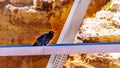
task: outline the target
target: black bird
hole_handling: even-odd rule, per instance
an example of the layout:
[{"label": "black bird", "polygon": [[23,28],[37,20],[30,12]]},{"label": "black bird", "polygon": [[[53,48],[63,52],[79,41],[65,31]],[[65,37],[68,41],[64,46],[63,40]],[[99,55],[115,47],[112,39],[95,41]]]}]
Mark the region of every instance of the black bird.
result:
[{"label": "black bird", "polygon": [[46,43],[47,45],[52,38],[53,38],[54,34],[54,32],[53,31],[49,31],[49,33],[44,34],[37,38],[36,42],[32,45],[35,46],[46,46]]}]

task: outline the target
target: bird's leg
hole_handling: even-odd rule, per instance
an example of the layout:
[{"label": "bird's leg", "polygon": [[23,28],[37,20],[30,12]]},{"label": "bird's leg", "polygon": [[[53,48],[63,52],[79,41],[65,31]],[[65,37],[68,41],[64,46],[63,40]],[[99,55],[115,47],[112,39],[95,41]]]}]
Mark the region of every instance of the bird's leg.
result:
[{"label": "bird's leg", "polygon": [[46,46],[46,44],[43,45]]}]

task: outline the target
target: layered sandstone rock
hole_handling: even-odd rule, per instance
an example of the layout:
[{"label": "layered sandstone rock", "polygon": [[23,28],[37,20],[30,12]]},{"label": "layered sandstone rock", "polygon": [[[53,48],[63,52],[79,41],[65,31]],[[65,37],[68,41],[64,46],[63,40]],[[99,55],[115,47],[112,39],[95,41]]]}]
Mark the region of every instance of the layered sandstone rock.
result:
[{"label": "layered sandstone rock", "polygon": [[[95,17],[94,18],[87,18],[83,20],[83,23],[82,23],[79,31],[79,34],[76,34],[79,35],[77,36],[78,40],[82,40],[83,42],[119,42],[120,40],[119,40],[119,36],[120,36],[119,30],[120,31],[120,28],[119,28],[119,18],[120,16],[119,15],[120,12],[119,12],[119,9],[118,6],[116,6],[116,9],[115,6],[113,5],[113,3],[115,3],[116,5],[119,5],[119,3],[120,1],[117,1],[117,4],[115,2],[116,2],[116,1],[115,2],[112,2],[112,3],[108,9],[104,10],[103,9],[97,12],[95,15]],[[112,10],[116,10],[116,11],[112,11]],[[113,8],[113,6],[115,7]]]},{"label": "layered sandstone rock", "polygon": [[[103,7],[102,8],[101,10],[96,12],[91,18],[87,17],[84,19],[80,27],[79,31],[76,36],[75,39],[74,43],[81,43],[88,42],[86,43],[93,42],[120,42],[120,26],[119,28],[120,14],[119,16],[120,10],[119,11],[120,5],[120,1],[118,0],[111,0],[113,1],[109,3]],[[91,54],[87,53],[89,54],[73,54],[69,55],[69,57],[64,66],[66,67],[64,68],[120,68],[120,62],[119,57],[120,59],[120,53],[107,53],[95,54]],[[92,8],[91,11],[93,10]]]},{"label": "layered sandstone rock", "polygon": [[30,4],[34,1],[32,0],[10,0],[10,3],[14,4],[21,3],[26,4]]},{"label": "layered sandstone rock", "polygon": [[0,2],[5,2],[5,0],[0,0]]},{"label": "layered sandstone rock", "polygon": [[118,57],[120,56],[120,54],[118,53],[114,54],[116,53],[102,53],[100,54],[73,54],[69,55],[69,60],[68,58],[66,65],[65,63],[65,68],[77,68],[75,67],[82,68],[120,68],[120,61]]}]

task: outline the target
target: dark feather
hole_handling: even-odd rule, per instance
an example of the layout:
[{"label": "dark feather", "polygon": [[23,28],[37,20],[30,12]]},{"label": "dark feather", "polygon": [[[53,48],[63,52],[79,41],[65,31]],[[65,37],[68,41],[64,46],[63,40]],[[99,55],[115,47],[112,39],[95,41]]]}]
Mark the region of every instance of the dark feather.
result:
[{"label": "dark feather", "polygon": [[35,46],[46,46],[46,43],[47,45],[52,38],[53,38],[54,34],[54,32],[53,31],[49,31],[49,33],[44,34],[37,38],[36,42],[32,45]]}]

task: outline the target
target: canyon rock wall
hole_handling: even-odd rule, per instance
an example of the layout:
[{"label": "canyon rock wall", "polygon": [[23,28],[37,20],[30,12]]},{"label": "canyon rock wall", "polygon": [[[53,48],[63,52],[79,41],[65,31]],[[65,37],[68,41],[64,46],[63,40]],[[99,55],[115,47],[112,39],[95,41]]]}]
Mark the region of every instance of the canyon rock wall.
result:
[{"label": "canyon rock wall", "polygon": [[[17,44],[33,44],[40,35],[47,32],[51,30],[55,32],[55,35],[53,39],[50,43],[56,43],[57,40],[61,30],[63,26],[68,15],[74,0],[68,1],[67,0],[64,2],[63,3],[59,2],[54,2],[50,4],[53,7],[47,6],[47,7],[45,5],[48,5],[48,3],[42,4],[44,5],[41,9],[37,8],[37,6],[34,6],[33,2],[31,0],[1,0],[0,3],[0,38],[0,45],[8,45]],[[48,56],[17,56],[5,57],[0,57],[0,67],[5,68],[40,68],[45,68],[49,58],[49,54]],[[52,8],[49,10],[48,12],[48,8]],[[44,7],[46,7],[46,8],[43,8]],[[32,2],[32,4],[30,3]],[[64,12],[65,11],[67,12]]]}]

